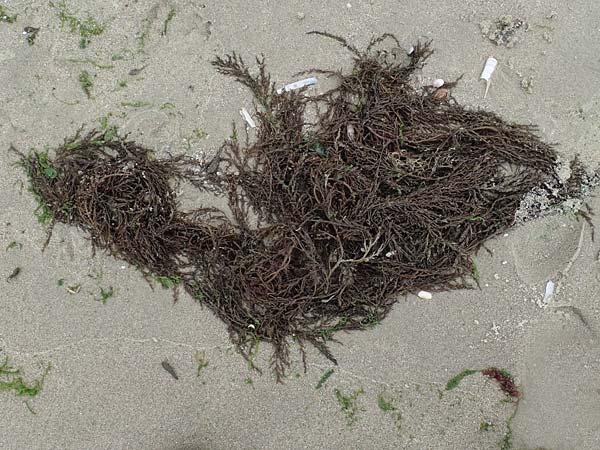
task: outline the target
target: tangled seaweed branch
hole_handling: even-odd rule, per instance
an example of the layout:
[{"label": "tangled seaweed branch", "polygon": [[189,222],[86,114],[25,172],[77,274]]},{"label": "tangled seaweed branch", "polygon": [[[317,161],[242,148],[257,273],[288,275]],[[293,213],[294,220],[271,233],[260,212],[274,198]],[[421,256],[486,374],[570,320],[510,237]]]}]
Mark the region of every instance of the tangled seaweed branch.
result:
[{"label": "tangled seaweed branch", "polygon": [[[226,323],[233,341],[252,367],[258,342],[265,341],[273,345],[272,366],[279,381],[290,363],[289,339],[298,341],[304,358],[304,343],[310,343],[332,361],[336,362],[329,348],[335,331],[364,329],[386,317],[399,294],[422,290],[444,290],[471,287],[472,255],[490,238],[512,226],[523,195],[548,183],[557,183],[555,150],[536,136],[534,127],[509,123],[490,112],[466,109],[455,102],[440,101],[429,93],[415,90],[410,78],[431,53],[429,44],[418,44],[406,63],[374,47],[393,35],[373,39],[365,52],[328,33],[315,33],[337,40],[352,53],[354,62],[350,73],[324,71],[338,78],[338,86],[318,97],[306,96],[302,90],[277,94],[262,58],[257,59],[259,70],[255,76],[237,53],[213,61],[217,70],[248,87],[257,101],[258,130],[253,142],[229,139],[220,151],[219,170],[211,172],[207,179],[228,195],[230,214],[211,209],[184,212],[178,207],[173,183],[179,179],[192,179],[208,169],[183,156],[155,159],[151,151],[121,137],[107,139],[98,131],[65,143],[49,162],[56,172],[48,178],[38,154],[23,157],[35,191],[51,209],[54,220],[80,226],[90,234],[94,245],[103,248],[152,274],[180,280],[186,291],[204,304]],[[318,114],[315,125],[306,123],[307,111],[314,106]]]}]

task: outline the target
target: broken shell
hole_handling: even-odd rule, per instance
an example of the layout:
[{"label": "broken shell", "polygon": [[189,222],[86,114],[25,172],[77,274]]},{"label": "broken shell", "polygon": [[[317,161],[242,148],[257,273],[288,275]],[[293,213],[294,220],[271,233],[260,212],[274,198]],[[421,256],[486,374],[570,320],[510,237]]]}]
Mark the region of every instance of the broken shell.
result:
[{"label": "broken shell", "polygon": [[81,285],[77,284],[79,285],[68,286],[65,288],[69,293],[74,295],[75,294],[79,293],[81,289]]},{"label": "broken shell", "polygon": [[352,141],[354,141],[355,135],[355,130],[352,124],[348,124],[347,127],[347,132],[348,138]]},{"label": "broken shell", "polygon": [[433,93],[432,98],[436,100],[442,101],[448,98],[449,92],[449,90],[445,88],[439,88]]},{"label": "broken shell", "polygon": [[442,79],[435,79],[434,81],[433,79],[432,86],[435,88],[439,88],[443,86],[444,84],[444,80]]},{"label": "broken shell", "polygon": [[419,291],[417,294],[417,296],[423,299],[429,300],[432,299],[432,295],[430,292],[426,291]]}]

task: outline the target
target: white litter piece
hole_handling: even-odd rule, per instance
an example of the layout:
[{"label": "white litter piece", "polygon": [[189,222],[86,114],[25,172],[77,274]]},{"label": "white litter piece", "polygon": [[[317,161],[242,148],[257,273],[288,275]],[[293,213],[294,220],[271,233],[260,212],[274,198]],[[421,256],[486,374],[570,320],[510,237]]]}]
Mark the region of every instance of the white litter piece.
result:
[{"label": "white litter piece", "polygon": [[543,301],[542,301],[544,305],[547,305],[548,301],[550,298],[554,293],[555,287],[555,283],[551,280],[549,280],[546,285],[545,290]]},{"label": "white litter piece", "polygon": [[418,297],[423,299],[430,300],[432,299],[432,293],[431,293],[427,291],[419,291],[417,295]]},{"label": "white litter piece", "polygon": [[288,92],[294,90],[300,89],[307,86],[311,86],[316,84],[317,83],[317,79],[315,77],[312,77],[301,80],[285,85],[284,87],[277,90],[277,93],[280,94],[284,92]]},{"label": "white litter piece", "polygon": [[492,75],[497,65],[497,60],[493,57],[489,57],[486,61],[484,68],[479,78],[486,81],[486,87],[484,95],[484,98],[486,98],[490,85]]},{"label": "white litter piece", "polygon": [[443,79],[434,79],[432,83],[432,87],[437,88],[438,88],[442,87],[445,83]]},{"label": "white litter piece", "polygon": [[256,124],[249,113],[245,108],[243,108],[240,110],[240,114],[246,123],[247,123],[250,128],[256,128]]},{"label": "white litter piece", "polygon": [[414,46],[410,46],[406,51],[407,55],[412,55],[414,53],[415,49],[415,47]]}]

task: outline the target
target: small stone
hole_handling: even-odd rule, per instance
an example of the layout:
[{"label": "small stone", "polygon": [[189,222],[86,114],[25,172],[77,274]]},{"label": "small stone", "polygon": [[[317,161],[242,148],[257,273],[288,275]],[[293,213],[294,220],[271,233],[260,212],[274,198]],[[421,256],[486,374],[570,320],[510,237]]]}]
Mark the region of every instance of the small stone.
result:
[{"label": "small stone", "polygon": [[442,79],[434,79],[432,83],[432,87],[437,88],[441,88],[444,84],[444,80]]},{"label": "small stone", "polygon": [[306,16],[305,13],[299,12],[296,16],[298,20],[304,20]]},{"label": "small stone", "polygon": [[432,299],[432,295],[430,292],[426,291],[419,291],[417,295],[420,298],[428,300]]}]

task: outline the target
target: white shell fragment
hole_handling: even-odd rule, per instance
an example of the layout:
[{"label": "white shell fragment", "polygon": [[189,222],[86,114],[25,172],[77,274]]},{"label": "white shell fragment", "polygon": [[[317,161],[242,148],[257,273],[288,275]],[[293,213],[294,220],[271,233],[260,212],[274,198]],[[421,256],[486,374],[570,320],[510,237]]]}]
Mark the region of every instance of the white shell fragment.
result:
[{"label": "white shell fragment", "polygon": [[430,300],[432,299],[432,293],[431,293],[427,291],[419,291],[417,294],[418,297],[423,299]]},{"label": "white shell fragment", "polygon": [[245,108],[240,109],[240,114],[244,120],[247,124],[249,128],[255,128],[256,124],[249,113]]},{"label": "white shell fragment", "polygon": [[486,81],[486,87],[484,95],[484,98],[486,98],[490,85],[492,75],[497,65],[497,60],[493,57],[489,57],[486,61],[482,72],[479,78]]},{"label": "white shell fragment", "polygon": [[545,290],[544,298],[543,299],[543,303],[546,304],[550,298],[554,293],[555,287],[555,283],[551,280],[549,280],[546,285]]},{"label": "white shell fragment", "polygon": [[284,87],[277,90],[277,93],[280,94],[284,92],[288,92],[290,91],[299,89],[307,86],[311,86],[316,84],[317,83],[317,79],[315,77],[312,77],[301,80],[288,84],[287,83]]},{"label": "white shell fragment", "polygon": [[445,82],[444,81],[443,79],[434,79],[432,83],[432,87],[437,88],[439,88],[443,86]]}]

